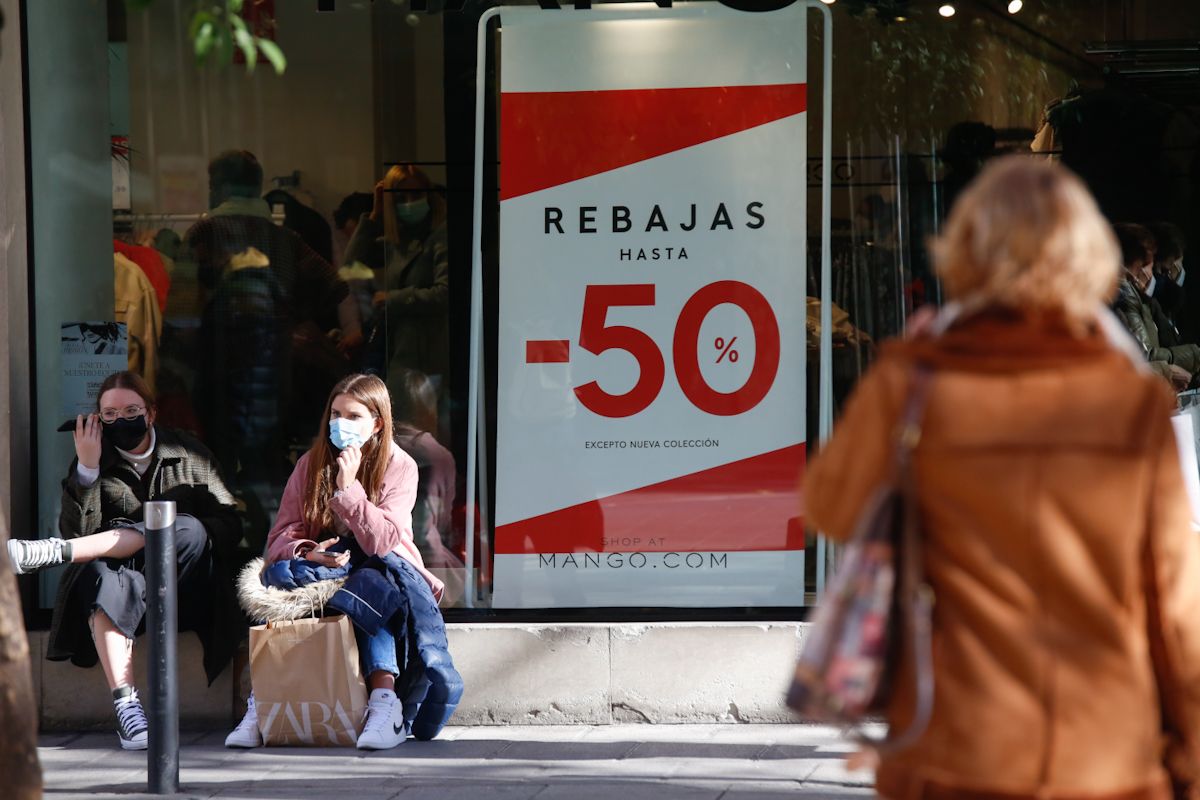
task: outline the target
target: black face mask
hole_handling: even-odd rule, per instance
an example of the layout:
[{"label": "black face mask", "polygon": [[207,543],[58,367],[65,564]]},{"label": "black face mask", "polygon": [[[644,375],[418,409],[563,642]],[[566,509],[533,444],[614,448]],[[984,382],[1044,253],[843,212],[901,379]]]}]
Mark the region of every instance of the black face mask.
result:
[{"label": "black face mask", "polygon": [[121,450],[129,451],[136,447],[145,436],[148,430],[146,418],[144,414],[131,419],[119,418],[112,422],[102,422],[102,438]]}]

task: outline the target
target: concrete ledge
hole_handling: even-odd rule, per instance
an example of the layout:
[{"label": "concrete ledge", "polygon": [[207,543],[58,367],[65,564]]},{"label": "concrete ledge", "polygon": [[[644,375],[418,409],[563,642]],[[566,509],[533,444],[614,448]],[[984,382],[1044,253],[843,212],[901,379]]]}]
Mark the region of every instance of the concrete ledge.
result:
[{"label": "concrete ledge", "polygon": [[[804,623],[757,623],[551,624],[462,624],[448,625],[451,651],[467,689],[452,723],[458,725],[591,725],[630,722],[665,724],[696,723],[781,723],[795,721],[782,702]],[[42,731],[108,728],[112,723],[112,709],[101,668],[86,670],[44,660],[46,632],[30,633],[30,646]],[[226,670],[210,688],[205,685],[199,642],[192,633],[180,636],[181,723],[188,728],[223,728],[236,720],[249,683],[240,676],[236,693],[231,670]],[[145,646],[138,646],[135,667],[139,687],[145,687]]]},{"label": "concrete ledge", "polygon": [[[44,658],[47,632],[34,632],[29,635],[35,690],[38,696],[40,729],[44,731],[106,728],[112,725],[115,719],[109,690],[101,668],[80,669],[69,662],[50,662]],[[224,670],[211,687],[207,686],[202,664],[202,650],[195,634],[187,633],[179,636],[180,694],[181,724],[195,729],[228,726],[233,716],[234,695],[230,669]],[[144,694],[148,689],[146,674],[147,647],[143,638],[135,649],[135,684]]]},{"label": "concrete ledge", "polygon": [[795,721],[793,716],[783,703],[783,695],[795,664],[798,633],[796,624],[775,623],[758,625],[730,624],[613,626],[609,629],[611,641],[611,703],[615,722],[694,723],[704,722],[767,723]]}]

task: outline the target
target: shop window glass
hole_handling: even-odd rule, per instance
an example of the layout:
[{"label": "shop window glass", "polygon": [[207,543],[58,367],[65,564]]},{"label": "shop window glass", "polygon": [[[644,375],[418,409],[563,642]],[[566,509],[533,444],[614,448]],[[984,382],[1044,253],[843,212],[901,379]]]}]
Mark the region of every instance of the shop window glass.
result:
[{"label": "shop window glass", "polygon": [[[449,584],[449,607],[490,606],[494,576],[496,354],[494,342],[485,344],[485,445],[476,508],[466,507],[467,404],[473,187],[474,55],[480,8],[429,14],[382,1],[333,3],[247,2],[255,32],[282,48],[289,64],[281,77],[264,61],[251,73],[240,57],[225,67],[197,66],[183,3],[159,2],[138,11],[112,0],[108,16],[108,62],[91,65],[108,74],[108,120],[109,160],[77,171],[106,186],[89,201],[111,227],[111,247],[92,246],[87,268],[113,263],[113,297],[87,289],[86,320],[126,323],[131,344],[127,363],[151,383],[159,397],[159,424],[192,431],[213,450],[238,498],[247,557],[260,551],[294,461],[312,442],[328,390],[342,375],[361,370],[381,375],[391,392],[401,445],[417,460],[422,480],[413,525],[424,559]],[[1184,282],[1200,232],[1196,54],[1177,40],[1200,36],[1194,5],[1186,0],[1093,3],[1037,0],[1012,13],[1000,3],[842,0],[831,5],[834,29],[832,311],[834,415],[885,339],[901,333],[914,309],[945,301],[926,248],[963,188],[989,159],[1012,151],[1061,161],[1084,177],[1112,222],[1149,224],[1159,235],[1163,275],[1179,287],[1168,321],[1182,343],[1200,338],[1199,294]],[[819,434],[821,24],[814,13],[808,27],[807,349],[806,432],[814,447]],[[497,57],[497,47],[488,50],[484,212],[485,332],[497,333],[498,241]],[[53,531],[54,497],[70,456],[56,444],[39,466],[40,528]],[[814,603],[833,555],[808,531],[804,604]],[[719,600],[694,615],[796,615],[797,609],[724,608]],[[599,616],[686,616],[687,612],[637,608],[588,612]],[[36,301],[50,303],[72,278],[65,272],[54,289],[43,279]],[[29,47],[54,49],[32,26]]]}]

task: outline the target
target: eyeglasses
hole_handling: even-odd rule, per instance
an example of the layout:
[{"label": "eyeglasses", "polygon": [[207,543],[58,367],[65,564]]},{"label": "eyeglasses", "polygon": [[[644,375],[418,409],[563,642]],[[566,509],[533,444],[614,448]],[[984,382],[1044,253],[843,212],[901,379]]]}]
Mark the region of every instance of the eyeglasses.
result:
[{"label": "eyeglasses", "polygon": [[100,416],[103,421],[111,423],[115,421],[119,418],[130,420],[134,419],[142,414],[147,409],[143,406],[134,405],[130,405],[120,409],[108,408],[104,409],[100,412]]}]

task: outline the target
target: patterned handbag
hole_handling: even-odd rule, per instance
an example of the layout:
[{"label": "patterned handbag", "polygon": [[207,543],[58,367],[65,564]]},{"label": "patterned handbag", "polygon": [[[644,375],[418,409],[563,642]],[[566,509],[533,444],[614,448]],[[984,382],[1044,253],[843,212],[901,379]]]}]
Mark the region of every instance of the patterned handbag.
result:
[{"label": "patterned handbag", "polygon": [[[810,720],[843,725],[855,730],[854,737],[883,753],[910,746],[923,733],[932,711],[933,689],[930,634],[932,590],[924,583],[914,477],[911,467],[912,453],[918,442],[932,374],[926,367],[916,369],[896,438],[891,474],[865,504],[836,573],[817,610],[797,662],[794,677],[785,701],[792,709]],[[860,729],[869,716],[883,712],[890,691],[895,663],[903,654],[912,659],[916,681],[916,709],[911,724],[904,731],[891,731],[885,740],[872,739]]]}]

